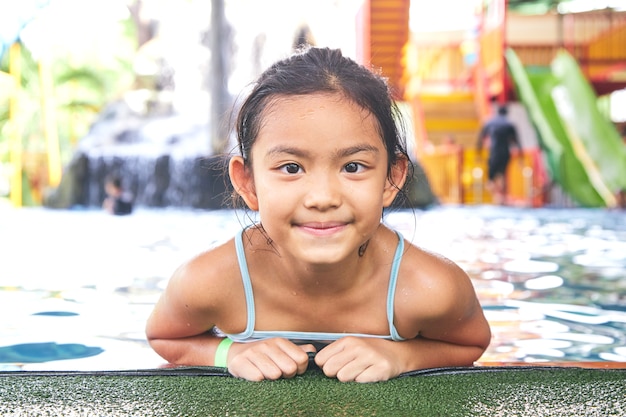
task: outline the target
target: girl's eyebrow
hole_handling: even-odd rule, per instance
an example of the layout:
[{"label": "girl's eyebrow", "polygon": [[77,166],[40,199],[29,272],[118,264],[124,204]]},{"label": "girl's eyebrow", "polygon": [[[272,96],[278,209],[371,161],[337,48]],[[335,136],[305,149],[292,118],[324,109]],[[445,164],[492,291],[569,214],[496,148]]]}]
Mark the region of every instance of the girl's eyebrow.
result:
[{"label": "girl's eyebrow", "polygon": [[[337,150],[334,156],[339,158],[348,157],[363,152],[376,154],[380,153],[377,147],[367,144],[363,144]],[[304,157],[308,156],[308,152],[298,148],[283,145],[279,145],[269,149],[265,157],[272,157],[281,154],[286,154],[298,157]]]},{"label": "girl's eyebrow", "polygon": [[346,157],[354,155],[363,152],[377,154],[379,153],[379,149],[374,146],[366,144],[358,145],[350,147],[343,149],[339,149],[336,154],[339,157]]},{"label": "girl's eyebrow", "polygon": [[303,157],[307,155],[307,152],[297,148],[283,145],[279,145],[269,149],[266,154],[266,157],[271,157],[277,155],[283,154],[287,154],[300,157]]}]

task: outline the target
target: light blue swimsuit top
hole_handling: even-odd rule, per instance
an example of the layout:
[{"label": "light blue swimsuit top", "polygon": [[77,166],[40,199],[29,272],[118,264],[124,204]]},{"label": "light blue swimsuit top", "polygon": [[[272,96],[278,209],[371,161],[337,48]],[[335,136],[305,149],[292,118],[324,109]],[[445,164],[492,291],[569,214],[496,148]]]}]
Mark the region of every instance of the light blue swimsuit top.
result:
[{"label": "light blue swimsuit top", "polygon": [[235,342],[251,342],[276,337],[288,339],[297,344],[313,343],[317,345],[330,343],[343,337],[350,336],[378,338],[399,341],[405,340],[398,333],[393,322],[394,316],[394,302],[398,271],[404,248],[404,240],[398,232],[398,243],[391,268],[386,307],[390,333],[389,335],[374,335],[354,333],[335,333],[288,331],[255,331],[255,309],[253,292],[248,268],[244,250],[242,236],[245,229],[239,232],[235,238],[236,250],[244,288],[247,308],[247,327],[243,332],[235,334],[223,334]]}]

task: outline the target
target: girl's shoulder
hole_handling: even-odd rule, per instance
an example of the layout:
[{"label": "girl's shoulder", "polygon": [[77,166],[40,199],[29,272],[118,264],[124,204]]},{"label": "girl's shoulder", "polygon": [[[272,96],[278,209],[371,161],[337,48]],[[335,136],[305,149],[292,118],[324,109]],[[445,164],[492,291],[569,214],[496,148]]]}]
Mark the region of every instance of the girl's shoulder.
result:
[{"label": "girl's shoulder", "polygon": [[399,270],[398,283],[408,294],[413,294],[420,303],[432,304],[431,311],[450,308],[455,304],[473,303],[475,295],[472,283],[467,273],[456,263],[444,256],[409,243],[405,245],[405,250]]},{"label": "girl's shoulder", "polygon": [[435,334],[446,326],[451,326],[455,319],[475,314],[478,304],[473,286],[469,277],[465,271],[455,263],[444,256],[407,243],[400,268],[397,283],[395,304],[398,311],[398,330],[402,335]]},{"label": "girl's shoulder", "polygon": [[405,245],[405,250],[402,259],[400,274],[407,277],[409,282],[419,285],[424,285],[431,287],[447,286],[452,282],[469,282],[469,278],[464,270],[453,261],[442,255],[407,242]]},{"label": "girl's shoulder", "polygon": [[190,296],[198,295],[204,297],[216,294],[222,294],[228,291],[232,286],[234,281],[241,282],[235,247],[234,237],[231,239],[193,257],[177,268],[170,281],[169,287],[174,287]]},{"label": "girl's shoulder", "polygon": [[455,263],[446,257],[434,252],[421,247],[413,243],[388,227],[380,230],[380,235],[384,244],[379,246],[387,260],[391,249],[394,245],[399,245],[398,238],[402,239],[403,245],[401,256],[399,260],[398,271],[398,283],[412,287],[420,287],[435,288],[443,286],[447,286],[449,281],[455,281],[468,279],[466,273]]}]

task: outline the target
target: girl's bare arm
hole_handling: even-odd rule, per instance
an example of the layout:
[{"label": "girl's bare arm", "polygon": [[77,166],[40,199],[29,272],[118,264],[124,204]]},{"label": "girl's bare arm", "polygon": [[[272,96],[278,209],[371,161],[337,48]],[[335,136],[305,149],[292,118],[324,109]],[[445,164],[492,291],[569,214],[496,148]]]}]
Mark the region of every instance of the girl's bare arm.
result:
[{"label": "girl's bare arm", "polygon": [[147,322],[146,335],[151,346],[158,354],[171,363],[190,365],[213,365],[215,350],[221,339],[213,334],[212,330],[219,317],[224,314],[223,310],[228,293],[224,293],[224,282],[229,280],[224,274],[224,247],[219,247],[212,251],[198,256],[183,265],[175,271],[169,282],[167,287],[156,304]]}]

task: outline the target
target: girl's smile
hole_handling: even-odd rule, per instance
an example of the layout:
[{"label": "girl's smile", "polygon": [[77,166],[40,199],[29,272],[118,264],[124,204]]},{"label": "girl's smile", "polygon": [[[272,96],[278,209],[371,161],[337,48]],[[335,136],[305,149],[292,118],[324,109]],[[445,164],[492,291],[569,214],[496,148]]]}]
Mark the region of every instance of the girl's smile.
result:
[{"label": "girl's smile", "polygon": [[310,223],[295,224],[299,229],[309,234],[322,237],[323,236],[330,236],[340,232],[344,230],[347,224],[343,222],[308,222]]}]

